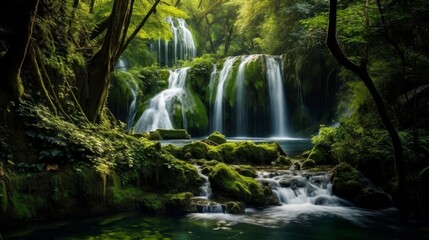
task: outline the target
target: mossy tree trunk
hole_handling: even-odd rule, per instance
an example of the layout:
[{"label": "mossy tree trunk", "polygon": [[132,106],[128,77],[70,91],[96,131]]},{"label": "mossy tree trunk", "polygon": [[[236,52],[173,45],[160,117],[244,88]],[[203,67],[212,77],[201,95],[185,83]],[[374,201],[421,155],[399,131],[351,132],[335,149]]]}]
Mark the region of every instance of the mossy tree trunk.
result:
[{"label": "mossy tree trunk", "polygon": [[[100,49],[89,62],[88,67],[88,92],[81,100],[81,104],[88,119],[93,122],[99,121],[101,114],[106,102],[109,84],[109,76],[120,56],[131,41],[143,27],[150,15],[155,12],[160,0],[156,0],[149,11],[143,19],[135,31],[129,36],[127,34],[135,0],[115,0],[113,6],[112,12],[108,18],[109,19],[106,33],[104,37],[103,43]],[[82,88],[82,91],[86,91],[87,89]]]},{"label": "mossy tree trunk", "polygon": [[401,211],[401,215],[405,218],[406,208],[406,202],[407,194],[405,182],[405,168],[402,145],[397,131],[390,119],[382,98],[375,86],[367,70],[367,55],[360,65],[354,64],[344,53],[339,46],[336,36],[337,10],[337,0],[330,0],[329,18],[329,22],[327,40],[327,45],[333,55],[342,66],[359,76],[369,91],[377,108],[381,120],[389,134],[391,139],[394,155],[394,161],[396,172],[398,179],[398,206]]}]

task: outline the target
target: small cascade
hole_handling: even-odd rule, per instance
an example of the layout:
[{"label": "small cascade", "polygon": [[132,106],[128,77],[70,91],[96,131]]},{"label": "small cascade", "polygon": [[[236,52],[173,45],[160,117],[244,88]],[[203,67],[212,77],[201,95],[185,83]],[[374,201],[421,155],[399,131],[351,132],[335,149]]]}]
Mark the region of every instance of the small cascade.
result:
[{"label": "small cascade", "polygon": [[188,106],[192,106],[193,100],[186,91],[185,86],[188,71],[189,67],[174,70],[170,70],[170,75],[168,80],[169,84],[168,88],[155,96],[150,101],[149,108],[145,110],[135,125],[135,132],[153,131],[160,128],[167,129],[171,129],[174,127],[172,122],[172,116],[175,109],[175,105],[179,103],[182,116],[183,127],[187,128],[187,121],[185,111]]},{"label": "small cascade", "polygon": [[245,67],[248,62],[253,59],[252,56],[244,56],[241,58],[241,62],[238,68],[238,70],[236,78],[236,109],[236,136],[245,136],[247,128],[247,113],[246,97],[245,80]]},{"label": "small cascade", "polygon": [[210,201],[209,199],[212,193],[210,182],[208,178],[208,176],[204,175],[201,170],[201,166],[195,165],[200,177],[204,180],[204,182],[200,188],[200,196],[197,196],[193,198],[199,201],[197,205],[200,206],[200,211],[203,213],[225,213],[225,211],[224,206],[216,202]]},{"label": "small cascade", "polygon": [[286,116],[287,109],[285,96],[279,62],[272,56],[266,56],[267,78],[269,89],[271,112],[273,131],[273,135],[279,137],[283,137],[287,135],[287,128],[286,130],[287,122],[287,114]]},{"label": "small cascade", "polygon": [[120,71],[127,75],[128,76],[128,80],[126,83],[131,93],[132,97],[131,102],[128,108],[128,112],[126,120],[126,130],[128,130],[132,127],[137,111],[137,100],[139,88],[137,81],[135,79],[132,74],[128,73],[127,70],[128,70],[125,62],[123,59],[119,59],[119,60],[116,66],[115,65],[115,70]]},{"label": "small cascade", "polygon": [[202,211],[202,213],[225,213],[225,212],[221,204],[214,202],[208,202],[207,205],[203,206]]},{"label": "small cascade", "polygon": [[226,83],[232,71],[232,67],[237,57],[229,57],[225,62],[219,76],[218,84],[216,89],[216,93],[214,105],[213,118],[212,122],[214,127],[213,131],[218,131],[223,132],[223,98]]},{"label": "small cascade", "polygon": [[260,172],[259,171],[257,181],[268,183],[278,198],[280,203],[284,205],[287,204],[308,204],[328,206],[350,206],[351,204],[345,200],[337,197],[332,194],[332,185],[327,174],[325,173],[305,173],[286,171],[276,173]]},{"label": "small cascade", "polygon": [[[158,39],[158,45],[157,49],[151,49],[157,51],[158,55],[158,62],[159,66],[170,66],[174,65],[175,61],[179,59],[181,60],[186,59],[192,59],[196,57],[197,53],[195,42],[191,31],[187,28],[186,23],[184,19],[178,18],[167,17],[166,21],[170,26],[173,37],[171,41]],[[161,44],[163,40],[164,44]]]}]

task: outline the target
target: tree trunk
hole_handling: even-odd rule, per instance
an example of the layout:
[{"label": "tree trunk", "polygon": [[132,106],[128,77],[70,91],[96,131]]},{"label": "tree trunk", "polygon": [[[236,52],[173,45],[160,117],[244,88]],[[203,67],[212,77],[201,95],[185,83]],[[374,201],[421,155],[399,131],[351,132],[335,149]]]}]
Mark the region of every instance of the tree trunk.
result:
[{"label": "tree trunk", "polygon": [[20,1],[21,4],[17,3],[16,9],[19,11],[16,17],[16,21],[13,27],[13,35],[11,36],[8,49],[6,53],[0,60],[0,71],[2,75],[0,79],[0,106],[5,105],[11,100],[16,100],[20,98],[23,93],[23,88],[20,77],[20,73],[23,62],[27,53],[29,43],[32,35],[35,17],[39,2],[39,0],[28,0],[26,1]]},{"label": "tree trunk", "polygon": [[109,85],[109,76],[114,64],[118,58],[117,53],[121,43],[120,41],[127,16],[130,10],[130,0],[115,0],[112,11],[112,18],[105,37],[103,44],[101,48],[89,63],[88,83],[89,89],[89,95],[85,102],[81,104],[89,121],[95,122],[99,121],[99,117],[105,104]]},{"label": "tree trunk", "polygon": [[407,194],[405,182],[405,169],[402,146],[398,133],[389,117],[383,100],[367,71],[366,64],[360,66],[356,65],[350,61],[340,48],[337,41],[336,34],[337,10],[337,0],[330,0],[329,21],[327,41],[327,45],[333,55],[342,66],[356,74],[362,80],[369,91],[377,108],[379,114],[383,124],[388,132],[391,139],[394,155],[394,163],[396,172],[398,179],[398,206],[401,212],[401,216],[405,218],[406,208],[406,202]]}]

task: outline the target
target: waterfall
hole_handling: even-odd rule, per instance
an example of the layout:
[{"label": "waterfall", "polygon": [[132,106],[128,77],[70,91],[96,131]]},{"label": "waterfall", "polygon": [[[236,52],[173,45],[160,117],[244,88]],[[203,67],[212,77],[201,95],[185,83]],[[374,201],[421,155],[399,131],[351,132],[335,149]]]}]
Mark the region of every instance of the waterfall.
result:
[{"label": "waterfall", "polygon": [[287,135],[287,131],[286,127],[287,123],[286,108],[286,103],[281,74],[279,62],[272,56],[266,56],[267,78],[269,89],[269,93],[271,112],[273,131],[274,136],[283,137]]},{"label": "waterfall", "polygon": [[131,92],[132,98],[131,102],[128,108],[128,112],[126,120],[126,130],[129,130],[133,124],[135,116],[136,116],[137,108],[137,99],[139,87],[137,82],[133,76],[133,75],[127,72],[127,68],[126,63],[123,59],[119,59],[119,60],[116,66],[115,65],[115,70],[121,71],[129,77],[127,82],[126,83],[128,87],[128,88]]},{"label": "waterfall", "polygon": [[181,40],[182,46],[182,50],[181,54],[180,59],[184,59],[188,58],[191,59],[195,57],[196,55],[196,47],[194,41],[193,36],[189,29],[186,27],[186,23],[184,19],[178,18],[177,20],[179,24],[180,34],[181,38],[182,36],[182,42]]},{"label": "waterfall", "polygon": [[232,71],[232,68],[233,64],[237,58],[238,57],[229,57],[225,62],[221,71],[219,75],[219,78],[216,93],[213,115],[213,120],[212,120],[214,128],[214,129],[211,130],[223,132],[223,97],[224,91],[226,84],[225,84],[229,77]]},{"label": "waterfall", "polygon": [[[158,56],[158,62],[159,66],[170,66],[174,64],[176,60],[180,59],[191,59],[195,58],[197,54],[195,42],[191,31],[187,28],[186,23],[184,19],[178,18],[167,17],[166,21],[170,26],[173,37],[171,41],[171,47],[169,40],[164,40],[164,45],[162,50],[160,38],[158,41],[158,50],[157,48]],[[163,60],[161,57],[163,54]]]},{"label": "waterfall", "polygon": [[352,204],[343,199],[337,197],[332,194],[332,184],[329,179],[329,176],[325,173],[305,173],[286,171],[276,173],[266,172],[258,172],[258,176],[257,181],[269,184],[271,188],[278,198],[280,203],[284,205],[289,204],[308,204],[330,206],[349,206]]},{"label": "waterfall", "polygon": [[170,70],[170,75],[168,80],[169,84],[168,88],[155,96],[150,101],[149,108],[145,110],[135,125],[135,132],[153,131],[160,128],[171,129],[174,127],[172,123],[172,117],[174,110],[175,103],[180,103],[180,108],[182,115],[183,127],[187,128],[186,109],[194,104],[192,97],[187,92],[185,89],[187,74],[189,67],[174,70]]},{"label": "waterfall", "polygon": [[204,201],[201,211],[203,213],[223,213],[225,212],[224,207],[220,204],[216,202],[210,201],[209,199],[212,193],[210,182],[208,176],[204,175],[201,170],[201,166],[195,165],[200,177],[204,180],[203,184],[200,188],[200,196],[193,197],[193,199],[196,199]]},{"label": "waterfall", "polygon": [[254,58],[251,56],[244,56],[241,58],[241,62],[238,68],[236,79],[236,100],[235,104],[236,114],[236,130],[237,136],[245,136],[247,129],[247,111],[246,96],[245,83],[244,85],[245,77],[245,67],[248,62]]}]

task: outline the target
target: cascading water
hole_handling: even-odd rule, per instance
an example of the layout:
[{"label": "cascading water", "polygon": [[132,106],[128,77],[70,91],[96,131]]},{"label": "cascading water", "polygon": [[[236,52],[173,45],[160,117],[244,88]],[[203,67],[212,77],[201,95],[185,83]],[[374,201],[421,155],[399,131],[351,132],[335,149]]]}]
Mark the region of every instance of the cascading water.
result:
[{"label": "cascading water", "polygon": [[135,132],[153,131],[160,128],[167,129],[171,129],[174,127],[172,123],[172,116],[175,109],[174,108],[175,103],[179,103],[182,115],[183,127],[187,128],[187,121],[185,112],[188,106],[192,106],[193,102],[192,96],[190,96],[185,88],[187,74],[189,67],[170,71],[170,76],[168,80],[169,84],[168,88],[155,96],[151,99],[149,108],[145,110],[135,125]]},{"label": "cascading water", "polygon": [[286,116],[287,108],[286,103],[281,74],[279,62],[272,56],[266,56],[267,78],[269,88],[270,100],[271,112],[273,132],[274,136],[279,137],[285,137],[287,134],[287,128],[286,130],[287,122],[287,114]]},{"label": "cascading water", "polygon": [[204,213],[225,213],[224,209],[221,204],[217,203],[218,202],[209,201],[209,199],[212,193],[210,182],[208,176],[204,175],[201,171],[201,167],[199,166],[195,166],[198,172],[200,177],[204,180],[204,182],[200,189],[200,196],[197,196],[193,198],[205,201],[203,206],[202,207],[201,212]]},{"label": "cascading water", "polygon": [[[171,41],[171,47],[169,40],[164,40],[158,39],[158,45],[157,49],[151,48],[153,50],[157,51],[158,55],[158,62],[159,66],[172,66],[176,60],[181,59],[193,59],[197,54],[195,42],[191,31],[187,28],[186,23],[184,19],[178,18],[167,17],[166,21],[170,26],[173,37]],[[165,45],[160,44],[163,40]]]},{"label": "cascading water", "polygon": [[262,172],[258,172],[258,181],[268,183],[273,191],[277,196],[281,204],[307,204],[329,206],[350,206],[351,204],[345,200],[337,197],[332,194],[332,185],[327,174],[325,173],[307,173],[303,174],[299,172],[283,171],[278,173]]},{"label": "cascading water", "polygon": [[244,56],[241,58],[241,62],[238,68],[238,70],[236,78],[236,109],[236,136],[245,136],[247,128],[247,115],[246,96],[245,83],[244,85],[245,79],[245,67],[248,62],[253,59],[252,56]]},{"label": "cascading water", "polygon": [[227,81],[232,71],[232,67],[237,57],[229,57],[225,62],[219,76],[218,84],[216,89],[216,93],[214,105],[213,118],[212,123],[213,121],[213,129],[211,130],[223,132],[223,99],[224,91],[226,84]]}]

